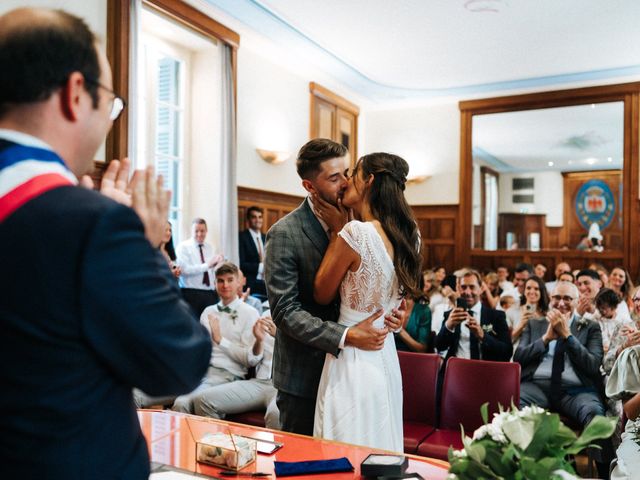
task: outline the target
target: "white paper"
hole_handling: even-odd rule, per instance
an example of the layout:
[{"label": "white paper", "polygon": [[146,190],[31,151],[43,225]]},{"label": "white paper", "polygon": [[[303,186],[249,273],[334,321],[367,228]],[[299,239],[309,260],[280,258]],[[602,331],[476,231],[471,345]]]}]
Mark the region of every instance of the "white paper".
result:
[{"label": "white paper", "polygon": [[148,480],[184,480],[197,479],[202,480],[202,477],[183,473],[170,471],[165,472],[152,473]]}]

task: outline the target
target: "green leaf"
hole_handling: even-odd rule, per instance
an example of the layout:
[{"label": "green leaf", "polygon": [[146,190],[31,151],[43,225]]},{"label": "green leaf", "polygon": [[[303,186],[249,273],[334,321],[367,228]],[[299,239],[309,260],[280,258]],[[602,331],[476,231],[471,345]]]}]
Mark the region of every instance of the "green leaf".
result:
[{"label": "green leaf", "polygon": [[538,416],[534,428],[534,435],[524,454],[533,458],[538,458],[543,449],[548,443],[551,438],[557,434],[560,423],[559,416],[556,414],[547,415],[546,413]]},{"label": "green leaf", "polygon": [[489,423],[488,418],[488,407],[489,403],[487,402],[486,402],[481,405],[480,411],[483,422],[485,424]]},{"label": "green leaf", "polygon": [[485,459],[486,455],[486,450],[482,444],[474,442],[465,447],[465,450],[470,458],[474,460],[479,463],[483,463]]},{"label": "green leaf", "polygon": [[596,440],[608,438],[612,435],[615,430],[618,419],[615,417],[595,416],[585,428],[582,433],[573,444],[572,449],[580,447],[585,448],[590,445]]},{"label": "green leaf", "polygon": [[517,469],[517,465],[513,462],[502,462],[502,456],[500,450],[496,448],[492,449],[487,448],[486,451],[485,463],[500,477],[505,478],[511,478]]},{"label": "green leaf", "polygon": [[521,419],[520,417],[503,422],[502,429],[508,439],[522,450],[526,450],[533,438],[535,425],[533,421]]},{"label": "green leaf", "polygon": [[576,434],[572,430],[560,422],[559,428],[555,435],[550,441],[549,446],[552,448],[562,448],[572,444],[577,438]]},{"label": "green leaf", "polygon": [[537,480],[545,478],[549,478],[544,476],[544,469],[537,464],[535,458],[529,457],[522,457],[520,464],[520,469],[522,472],[525,479],[532,480]]},{"label": "green leaf", "polygon": [[461,458],[450,464],[450,469],[448,470],[452,473],[460,475],[465,473],[467,471],[471,461],[467,458]]}]

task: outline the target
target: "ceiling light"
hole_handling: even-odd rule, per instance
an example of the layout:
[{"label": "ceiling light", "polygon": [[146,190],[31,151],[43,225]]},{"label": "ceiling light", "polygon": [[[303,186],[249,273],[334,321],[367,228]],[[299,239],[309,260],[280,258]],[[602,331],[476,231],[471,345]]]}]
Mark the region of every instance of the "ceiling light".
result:
[{"label": "ceiling light", "polygon": [[597,108],[596,107],[596,106],[593,102],[591,105],[592,110],[593,109]]},{"label": "ceiling light", "polygon": [[612,157],[608,157],[607,160],[610,164],[612,161]]},{"label": "ceiling light", "polygon": [[499,13],[505,3],[504,0],[466,0],[464,3],[464,8],[474,13],[490,12],[495,13]]},{"label": "ceiling light", "polygon": [[554,162],[553,161],[549,161],[548,164],[549,168],[550,167],[554,166]]},{"label": "ceiling light", "polygon": [[596,158],[590,157],[591,158],[587,158],[585,161],[588,165],[592,165],[596,163],[598,160]]},{"label": "ceiling light", "polygon": [[573,164],[573,160],[568,160],[568,164],[571,165]]}]

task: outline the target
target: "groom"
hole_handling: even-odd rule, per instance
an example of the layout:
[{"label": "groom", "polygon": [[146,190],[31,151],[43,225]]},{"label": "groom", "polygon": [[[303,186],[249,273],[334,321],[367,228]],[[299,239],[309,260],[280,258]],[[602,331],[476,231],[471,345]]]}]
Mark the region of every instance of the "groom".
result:
[{"label": "groom", "polygon": [[[265,277],[272,317],[277,326],[273,362],[273,382],[278,391],[277,398],[282,430],[312,436],[317,391],[326,353],[338,356],[345,345],[367,350],[380,350],[388,331],[399,329],[402,324],[402,312],[395,311],[386,317],[387,329],[376,329],[371,323],[382,314],[378,311],[355,326],[348,328],[337,323],[340,303],[338,298],[326,306],[315,303],[313,296],[313,282],[329,242],[327,225],[316,216],[311,200],[308,196],[298,208],[272,226],[266,237]],[[296,167],[303,186],[310,194],[314,193],[333,205],[337,205],[347,186],[347,149],[342,145],[327,139],[313,139],[299,150]],[[343,225],[348,220],[345,214]]]}]

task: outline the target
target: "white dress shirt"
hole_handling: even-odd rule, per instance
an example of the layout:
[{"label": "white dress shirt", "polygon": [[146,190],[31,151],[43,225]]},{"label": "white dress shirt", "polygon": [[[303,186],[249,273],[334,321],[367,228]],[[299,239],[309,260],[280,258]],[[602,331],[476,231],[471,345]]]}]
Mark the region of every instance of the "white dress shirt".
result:
[{"label": "white dress shirt", "polygon": [[[187,288],[207,290],[215,290],[215,269],[209,268],[208,263],[215,255],[215,250],[213,246],[207,242],[203,243],[203,253],[205,262],[202,262],[200,254],[200,248],[193,238],[191,238],[180,243],[176,249],[176,262],[181,269],[182,273],[179,278],[179,286],[182,288]],[[209,287],[203,283],[203,273],[209,272]]]},{"label": "white dress shirt", "polygon": [[256,280],[264,280],[264,263],[263,263],[265,252],[265,248],[264,244],[262,240],[262,232],[258,230],[248,229],[254,241],[257,250],[259,254],[261,253],[260,261],[257,272],[256,276]]},{"label": "white dress shirt", "polygon": [[231,309],[231,313],[222,312],[218,309],[224,307],[223,302],[207,307],[203,312],[200,318],[200,323],[211,333],[208,315],[213,314],[219,318],[221,340],[219,344],[213,346],[210,365],[214,367],[221,368],[241,377],[246,375],[249,367],[256,366],[262,360],[262,355],[255,356],[252,351],[255,340],[252,329],[259,316],[258,312],[240,299],[236,299],[227,305]]},{"label": "white dress shirt", "polygon": [[[471,359],[471,350],[470,345],[471,333],[470,329],[466,326],[466,322],[462,322],[460,325],[460,336],[455,357],[460,358]],[[477,302],[474,306],[469,309],[473,313],[473,317],[480,323],[482,302]],[[445,323],[445,328],[448,328]],[[454,332],[455,330],[448,330]],[[479,345],[479,351],[481,350]]]}]

